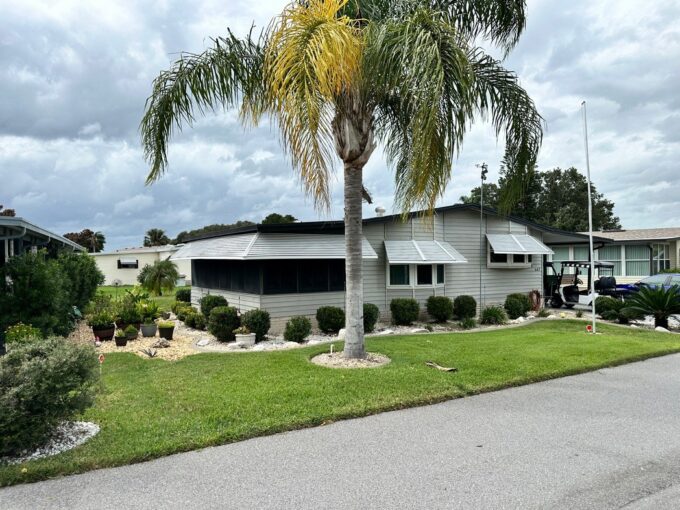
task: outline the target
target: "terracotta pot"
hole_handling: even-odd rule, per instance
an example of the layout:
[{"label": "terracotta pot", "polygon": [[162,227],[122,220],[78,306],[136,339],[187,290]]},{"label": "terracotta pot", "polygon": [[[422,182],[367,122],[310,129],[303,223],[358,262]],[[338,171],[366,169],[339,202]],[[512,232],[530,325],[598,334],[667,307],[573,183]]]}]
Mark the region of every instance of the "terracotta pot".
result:
[{"label": "terracotta pot", "polygon": [[111,326],[105,327],[92,328],[93,334],[96,337],[101,341],[108,341],[112,340],[115,332],[115,328],[112,324]]},{"label": "terracotta pot", "polygon": [[173,336],[174,328],[174,326],[170,328],[163,328],[159,327],[158,329],[160,337],[165,339],[168,340],[172,340]]},{"label": "terracotta pot", "polygon": [[115,337],[115,340],[116,346],[121,347],[126,346],[127,344],[127,337]]}]

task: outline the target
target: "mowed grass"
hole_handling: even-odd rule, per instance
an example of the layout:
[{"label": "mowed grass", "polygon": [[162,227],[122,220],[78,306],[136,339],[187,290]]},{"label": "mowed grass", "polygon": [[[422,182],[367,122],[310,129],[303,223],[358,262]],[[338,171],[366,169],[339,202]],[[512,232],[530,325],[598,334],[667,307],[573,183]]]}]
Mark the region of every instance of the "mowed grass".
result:
[{"label": "mowed grass", "polygon": [[[368,350],[384,353],[393,360],[389,365],[377,369],[349,370],[328,369],[309,363],[309,357],[329,349],[327,345],[287,351],[240,354],[198,354],[173,362],[144,359],[132,354],[110,354],[103,367],[104,389],[96,405],[83,418],[100,424],[101,432],[85,445],[55,457],[0,468],[0,484],[6,485],[142,461],[165,455],[287,430],[319,425],[336,420],[425,404],[586,371],[680,351],[680,336],[602,325],[597,336],[586,335],[584,321],[555,320],[536,323],[521,327],[487,332],[407,336],[367,340]],[[424,366],[427,360],[459,368],[458,373],[446,373]]]},{"label": "mowed grass", "polygon": [[[168,293],[161,296],[150,296],[151,299],[156,302],[162,311],[170,311],[171,306],[175,300],[175,291],[170,292],[164,291]],[[125,295],[126,290],[130,290],[134,286],[128,285],[116,287],[114,286],[102,286],[98,287],[98,291],[106,295],[111,295],[114,299],[119,298]]]}]

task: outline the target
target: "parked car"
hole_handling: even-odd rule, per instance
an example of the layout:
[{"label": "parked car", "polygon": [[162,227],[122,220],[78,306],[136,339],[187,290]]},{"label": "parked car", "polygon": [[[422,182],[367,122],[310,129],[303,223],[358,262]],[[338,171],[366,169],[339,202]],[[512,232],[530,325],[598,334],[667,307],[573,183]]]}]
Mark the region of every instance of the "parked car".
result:
[{"label": "parked car", "polygon": [[632,284],[621,284],[617,285],[617,290],[621,292],[625,296],[637,291],[642,287],[650,287],[654,288],[661,287],[667,289],[673,286],[680,286],[680,273],[661,273],[644,278],[637,282]]}]

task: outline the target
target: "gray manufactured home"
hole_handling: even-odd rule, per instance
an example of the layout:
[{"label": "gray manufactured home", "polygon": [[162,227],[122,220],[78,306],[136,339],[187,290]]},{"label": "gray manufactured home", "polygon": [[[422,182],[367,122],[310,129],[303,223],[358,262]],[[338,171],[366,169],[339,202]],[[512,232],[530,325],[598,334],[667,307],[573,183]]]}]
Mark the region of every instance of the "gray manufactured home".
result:
[{"label": "gray manufactured home", "polygon": [[[364,301],[379,306],[383,320],[389,319],[389,308],[392,298],[413,297],[423,306],[430,295],[445,295],[453,298],[462,294],[473,295],[480,305],[503,302],[508,293],[542,289],[543,259],[554,252],[545,245],[556,243],[583,243],[587,236],[557,230],[520,219],[503,217],[488,208],[481,215],[479,206],[459,204],[436,209],[434,215],[428,217],[413,212],[405,221],[399,216],[379,216],[363,220]],[[217,233],[187,242],[171,259],[191,259],[193,280],[192,303],[196,306],[200,298],[208,294],[220,294],[242,312],[256,308],[268,310],[272,319],[272,332],[281,331],[288,317],[299,315],[313,317],[320,306],[328,305],[344,307],[344,248],[343,223],[333,221],[254,226]],[[483,294],[480,300],[480,271]]]}]

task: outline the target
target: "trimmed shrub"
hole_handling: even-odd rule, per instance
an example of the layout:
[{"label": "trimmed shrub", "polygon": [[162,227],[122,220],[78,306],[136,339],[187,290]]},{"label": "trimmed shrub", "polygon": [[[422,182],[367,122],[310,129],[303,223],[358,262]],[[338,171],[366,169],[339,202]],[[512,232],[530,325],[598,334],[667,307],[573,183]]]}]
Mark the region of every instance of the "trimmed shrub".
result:
[{"label": "trimmed shrub", "polygon": [[336,333],[345,326],[345,313],[340,307],[324,306],[317,309],[316,316],[317,322],[321,331],[328,333]]},{"label": "trimmed shrub", "polygon": [[200,310],[203,315],[208,319],[209,319],[212,309],[216,307],[228,307],[228,301],[224,297],[217,295],[207,295],[199,300]]},{"label": "trimmed shrub", "polygon": [[181,288],[176,291],[175,296],[176,301],[184,302],[186,303],[190,303],[191,301],[191,288],[189,287],[183,287],[185,288]]},{"label": "trimmed shrub", "polygon": [[245,312],[241,317],[241,323],[251,331],[251,332],[256,334],[256,341],[260,341],[264,340],[271,326],[270,315],[266,310],[256,309]]},{"label": "trimmed shrub", "polygon": [[615,310],[611,309],[600,314],[602,318],[602,319],[610,321],[618,321],[619,317],[619,313]]},{"label": "trimmed shrub", "polygon": [[528,295],[520,293],[514,293],[507,296],[504,304],[504,308],[511,319],[516,319],[524,316],[532,309],[532,304]]},{"label": "trimmed shrub", "polygon": [[207,322],[205,318],[202,314],[198,313],[194,313],[196,314],[193,314],[194,325],[193,327],[198,330],[202,331],[206,329]]},{"label": "trimmed shrub", "polygon": [[501,325],[507,323],[508,318],[506,313],[504,309],[500,306],[496,305],[490,305],[483,309],[481,314],[481,318],[480,323],[487,325]]},{"label": "trimmed shrub", "polygon": [[428,314],[437,322],[442,323],[452,318],[453,314],[453,303],[451,299],[445,296],[430,296],[427,301],[426,305]]},{"label": "trimmed shrub", "polygon": [[307,317],[301,316],[294,316],[286,324],[284,332],[284,339],[288,341],[300,343],[304,341],[308,337],[311,332],[311,322]]},{"label": "trimmed shrub", "polygon": [[627,324],[631,321],[644,319],[645,314],[640,312],[639,311],[629,307],[623,307],[618,313],[618,319],[619,323],[623,324]]},{"label": "trimmed shrub", "polygon": [[614,311],[618,313],[624,306],[623,301],[607,296],[601,296],[596,298],[595,305],[596,313],[603,317],[606,312],[610,311]]},{"label": "trimmed shrub", "polygon": [[65,277],[66,292],[68,293],[67,298],[69,304],[83,310],[94,297],[97,291],[98,286],[103,284],[105,279],[103,273],[99,270],[93,257],[85,253],[64,252],[59,255],[57,261],[63,272]]},{"label": "trimmed shrub", "polygon": [[472,296],[468,295],[460,295],[455,298],[453,304],[453,310],[454,316],[461,320],[468,318],[474,318],[477,314],[477,305],[476,301]]},{"label": "trimmed shrub", "polygon": [[0,452],[0,456],[17,454],[44,444],[55,427],[63,421],[71,419],[88,408],[93,403],[98,375],[98,362],[93,346],[74,343],[52,338],[18,345],[0,359]]},{"label": "trimmed shrub", "polygon": [[390,308],[393,322],[398,325],[409,325],[418,319],[419,313],[419,304],[415,299],[409,298],[396,298],[391,301]]},{"label": "trimmed shrub", "polygon": [[208,331],[212,334],[220,341],[233,341],[235,338],[233,331],[240,326],[240,322],[236,308],[225,306],[218,306],[213,308],[212,308],[208,322]]},{"label": "trimmed shrub", "polygon": [[375,305],[371,303],[364,303],[363,308],[363,312],[364,332],[369,333],[373,332],[376,324],[379,318],[379,308]]},{"label": "trimmed shrub", "polygon": [[475,319],[470,317],[465,317],[467,318],[462,319],[459,324],[462,329],[471,329],[476,327],[477,323]]},{"label": "trimmed shrub", "polygon": [[178,308],[176,314],[177,318],[181,321],[186,322],[186,318],[190,315],[198,312],[197,311],[196,309],[188,305],[184,305],[186,306],[180,307]]},{"label": "trimmed shrub", "polygon": [[42,335],[40,330],[27,324],[19,323],[6,329],[5,335],[6,343],[10,345],[15,345],[27,343],[34,340],[38,340],[42,338]]},{"label": "trimmed shrub", "polygon": [[183,322],[186,326],[191,328],[195,328],[196,324],[196,317],[203,317],[202,314],[197,313],[192,311],[191,313],[187,313]]}]

